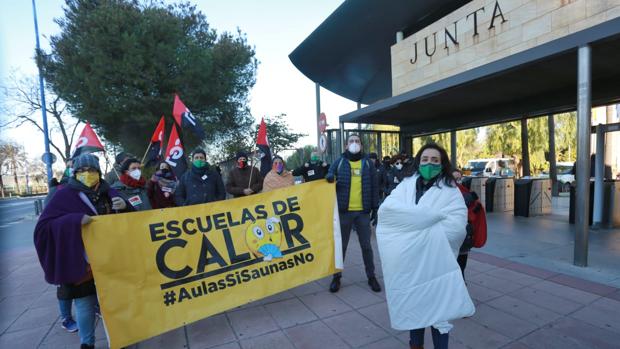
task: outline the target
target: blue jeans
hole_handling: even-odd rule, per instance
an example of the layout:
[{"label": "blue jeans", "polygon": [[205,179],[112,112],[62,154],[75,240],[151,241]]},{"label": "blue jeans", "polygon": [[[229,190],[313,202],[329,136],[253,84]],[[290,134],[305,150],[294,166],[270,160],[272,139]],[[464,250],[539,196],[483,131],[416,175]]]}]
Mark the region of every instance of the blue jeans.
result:
[{"label": "blue jeans", "polygon": [[[438,330],[431,326],[431,330],[434,348],[437,349],[448,349],[449,337],[449,333],[441,334]],[[410,345],[420,346],[424,346],[424,333],[425,329],[418,329],[410,330]]]},{"label": "blue jeans", "polygon": [[73,300],[69,299],[68,300],[62,299],[58,299],[59,305],[61,320],[63,320],[67,318],[72,318],[72,304]]},{"label": "blue jeans", "polygon": [[80,343],[83,344],[94,345],[95,341],[95,306],[97,303],[97,298],[95,294],[87,297],[78,298],[74,299],[76,311],[76,319],[79,331]]}]

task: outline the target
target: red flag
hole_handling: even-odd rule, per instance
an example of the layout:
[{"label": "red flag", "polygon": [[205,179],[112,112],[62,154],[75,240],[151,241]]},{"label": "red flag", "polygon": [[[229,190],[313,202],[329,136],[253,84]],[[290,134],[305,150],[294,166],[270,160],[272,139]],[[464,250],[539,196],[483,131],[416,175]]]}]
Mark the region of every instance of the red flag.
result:
[{"label": "red flag", "polygon": [[190,128],[194,134],[202,140],[205,136],[205,133],[202,127],[198,121],[180,99],[176,93],[175,95],[173,109],[173,116],[177,124],[183,129]]},{"label": "red flag", "polygon": [[166,156],[165,160],[171,167],[176,177],[179,178],[187,169],[187,164],[185,158],[183,146],[179,137],[177,131],[176,125],[173,125],[169,140],[168,142],[165,156]]},{"label": "red flag", "polygon": [[72,157],[72,158],[83,154],[101,151],[104,151],[104,147],[90,125],[91,124],[87,122],[79,137],[76,143]]},{"label": "red flag", "polygon": [[272,158],[267,136],[267,128],[263,118],[262,117],[257,137],[256,143],[259,149],[261,161],[260,172],[263,177],[271,170],[272,163]]},{"label": "red flag", "polygon": [[163,138],[165,131],[165,120],[164,116],[162,116],[158,125],[152,136],[150,143],[149,150],[147,155],[145,159],[145,166],[148,166],[160,160],[162,155],[161,152],[162,150]]}]

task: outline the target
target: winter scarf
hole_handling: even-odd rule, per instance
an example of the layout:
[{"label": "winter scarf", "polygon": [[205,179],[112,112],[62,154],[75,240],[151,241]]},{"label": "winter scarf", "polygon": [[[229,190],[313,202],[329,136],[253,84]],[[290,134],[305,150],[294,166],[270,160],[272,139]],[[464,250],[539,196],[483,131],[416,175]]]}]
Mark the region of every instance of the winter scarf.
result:
[{"label": "winter scarf", "polygon": [[146,184],[146,180],[142,177],[141,176],[139,180],[136,180],[128,175],[129,174],[122,174],[120,177],[120,182],[127,186],[127,187],[134,188],[144,188],[145,184]]},{"label": "winter scarf", "polygon": [[286,170],[281,173],[283,174],[278,174],[273,168],[265,177],[263,184],[263,192],[267,192],[269,191],[294,185],[294,178],[292,174]]}]

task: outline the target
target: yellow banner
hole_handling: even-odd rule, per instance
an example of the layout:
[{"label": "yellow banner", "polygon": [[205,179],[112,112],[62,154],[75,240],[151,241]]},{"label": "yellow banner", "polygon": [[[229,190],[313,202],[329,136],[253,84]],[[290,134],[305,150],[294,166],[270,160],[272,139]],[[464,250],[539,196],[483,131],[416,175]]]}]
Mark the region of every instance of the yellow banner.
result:
[{"label": "yellow banner", "polygon": [[95,217],[93,222],[83,228],[83,238],[94,275],[103,317],[112,348],[123,347],[204,318],[332,274],[342,267],[340,235],[334,185],[319,181],[242,198],[201,205]]}]

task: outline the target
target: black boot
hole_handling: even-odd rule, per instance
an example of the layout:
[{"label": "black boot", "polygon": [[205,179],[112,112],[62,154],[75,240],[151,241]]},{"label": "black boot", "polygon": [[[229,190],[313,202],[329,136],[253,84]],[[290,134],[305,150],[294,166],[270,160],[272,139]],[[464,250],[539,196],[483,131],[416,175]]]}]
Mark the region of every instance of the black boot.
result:
[{"label": "black boot", "polygon": [[368,284],[373,291],[376,292],[381,292],[381,287],[376,278],[377,277],[372,277],[368,279]]},{"label": "black boot", "polygon": [[340,288],[341,284],[341,277],[339,276],[334,276],[330,285],[329,290],[332,293],[338,292]]}]

